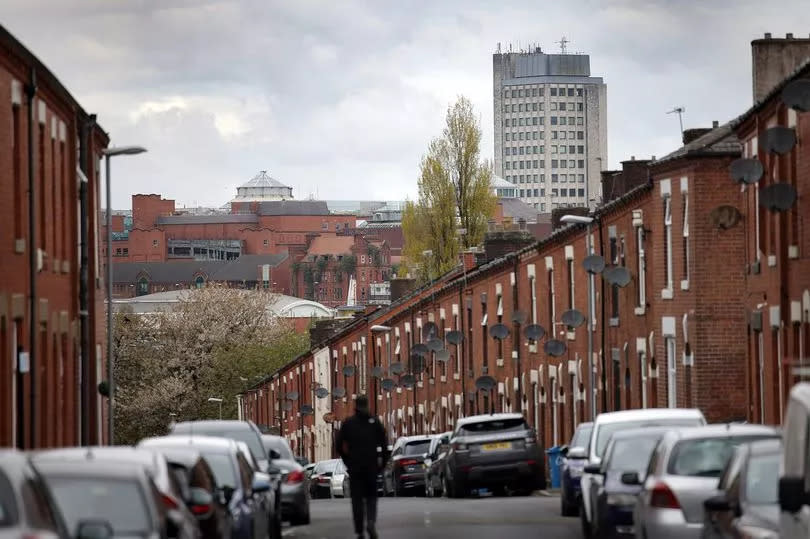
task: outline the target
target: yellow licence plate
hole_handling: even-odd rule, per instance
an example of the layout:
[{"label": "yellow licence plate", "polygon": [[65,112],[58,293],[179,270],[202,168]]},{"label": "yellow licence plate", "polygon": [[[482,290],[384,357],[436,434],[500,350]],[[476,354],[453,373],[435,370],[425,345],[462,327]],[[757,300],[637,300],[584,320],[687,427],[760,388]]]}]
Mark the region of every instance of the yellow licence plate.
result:
[{"label": "yellow licence plate", "polygon": [[511,449],[511,443],[507,442],[502,442],[498,443],[491,443],[482,445],[482,449],[485,451],[490,451],[507,450]]}]

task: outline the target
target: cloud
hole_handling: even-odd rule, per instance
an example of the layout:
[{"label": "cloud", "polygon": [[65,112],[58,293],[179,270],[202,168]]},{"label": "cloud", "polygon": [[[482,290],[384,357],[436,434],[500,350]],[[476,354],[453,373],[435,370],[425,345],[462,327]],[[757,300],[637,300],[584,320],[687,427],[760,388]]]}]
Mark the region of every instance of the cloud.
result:
[{"label": "cloud", "polygon": [[744,0],[579,0],[564,2],[508,0],[494,4],[485,0],[382,2],[375,0],[172,0],[4,0],[4,24],[51,68],[88,111],[95,112],[115,144],[143,144],[148,154],[114,162],[114,205],[127,208],[132,192],[159,192],[188,204],[221,205],[233,196],[236,186],[264,169],[293,187],[300,198],[314,193],[323,198],[401,198],[415,195],[418,162],[430,139],[440,133],[446,108],[460,94],[468,95],[478,109],[484,136],[481,157],[492,158],[493,131],[491,55],[497,45],[538,43],[545,51],[556,51],[563,33],[571,42],[568,50],[589,52],[593,75],[604,77],[608,88],[609,165],[631,156],[665,155],[679,145],[678,119],[665,113],[677,105],[686,106],[685,126],[704,126],[736,116],[751,104],[750,40],[769,30],[776,35],[809,27],[810,17],[803,0],[772,1]]}]

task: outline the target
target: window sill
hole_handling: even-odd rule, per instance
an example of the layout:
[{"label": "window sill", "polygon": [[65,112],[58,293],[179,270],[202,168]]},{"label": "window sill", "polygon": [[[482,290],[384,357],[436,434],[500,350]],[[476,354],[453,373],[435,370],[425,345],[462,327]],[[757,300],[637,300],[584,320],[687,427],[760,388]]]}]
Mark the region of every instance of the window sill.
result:
[{"label": "window sill", "polygon": [[638,316],[641,316],[645,315],[646,311],[645,307],[643,306],[636,306],[634,310],[634,314]]},{"label": "window sill", "polygon": [[68,261],[63,261],[62,266],[62,272],[68,274],[66,273],[70,273],[70,262]]},{"label": "window sill", "polygon": [[669,300],[673,299],[673,290],[670,288],[666,288],[661,290],[661,295],[662,299]]},{"label": "window sill", "polygon": [[611,317],[609,320],[609,327],[619,327],[620,323],[619,322],[619,318],[617,317]]},{"label": "window sill", "polygon": [[19,239],[15,239],[15,253],[18,254],[23,254],[25,251],[26,247],[26,243],[25,239],[23,239],[17,238]]},{"label": "window sill", "polygon": [[798,259],[799,257],[799,250],[798,245],[790,245],[788,248],[788,258],[791,259]]},{"label": "window sill", "polygon": [[460,374],[458,373],[454,373],[453,375],[453,379],[456,380],[460,380]]},{"label": "window sill", "polygon": [[499,367],[503,367],[504,365],[504,359],[502,358],[498,358],[500,359],[496,359],[496,366]]},{"label": "window sill", "polygon": [[397,387],[396,390],[398,394],[401,394],[402,393],[402,389],[401,387]]},{"label": "window sill", "polygon": [[768,255],[767,262],[769,267],[776,267],[777,263],[777,259],[775,255]]},{"label": "window sill", "polygon": [[447,377],[443,375],[443,376],[440,377],[440,382],[445,383],[447,381]]},{"label": "window sill", "polygon": [[566,336],[567,340],[572,341],[574,341],[576,337],[576,333],[571,331],[567,331],[566,334]]},{"label": "window sill", "polygon": [[417,382],[417,387],[419,388],[423,388],[424,386],[423,380],[422,382],[421,380]]},{"label": "window sill", "polygon": [[680,288],[684,291],[689,290],[689,280],[682,280],[680,284]]}]

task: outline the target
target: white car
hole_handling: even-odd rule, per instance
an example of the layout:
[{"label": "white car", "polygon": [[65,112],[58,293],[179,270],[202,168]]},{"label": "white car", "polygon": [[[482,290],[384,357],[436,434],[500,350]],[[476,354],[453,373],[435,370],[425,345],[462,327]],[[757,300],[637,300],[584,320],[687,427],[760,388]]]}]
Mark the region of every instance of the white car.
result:
[{"label": "white car", "polygon": [[660,408],[656,409],[631,410],[599,414],[595,420],[588,446],[588,463],[581,478],[581,497],[582,507],[579,512],[581,520],[583,533],[586,538],[591,536],[591,521],[593,513],[592,509],[595,497],[603,479],[602,475],[588,472],[588,467],[595,467],[600,465],[609,440],[614,433],[624,430],[642,428],[649,426],[670,426],[677,427],[700,426],[707,424],[703,415],[698,409],[671,409]]},{"label": "white car", "polygon": [[339,460],[331,477],[330,484],[330,492],[332,497],[342,498],[343,497],[349,497],[349,477],[348,472],[342,460]]},{"label": "white car", "polygon": [[792,388],[789,398],[783,433],[783,455],[780,471],[779,489],[780,515],[780,536],[787,539],[806,537],[810,536],[810,505],[807,485],[810,480],[810,468],[807,464],[810,460],[810,400],[810,383],[799,383]]}]

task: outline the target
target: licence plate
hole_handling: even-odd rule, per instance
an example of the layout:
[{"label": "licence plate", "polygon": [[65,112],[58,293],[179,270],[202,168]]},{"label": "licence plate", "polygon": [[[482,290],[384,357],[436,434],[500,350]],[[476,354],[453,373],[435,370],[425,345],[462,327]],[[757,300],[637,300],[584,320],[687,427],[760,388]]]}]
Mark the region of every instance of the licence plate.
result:
[{"label": "licence plate", "polygon": [[500,442],[498,443],[490,443],[482,445],[482,451],[491,451],[510,450],[512,446],[510,442]]}]

